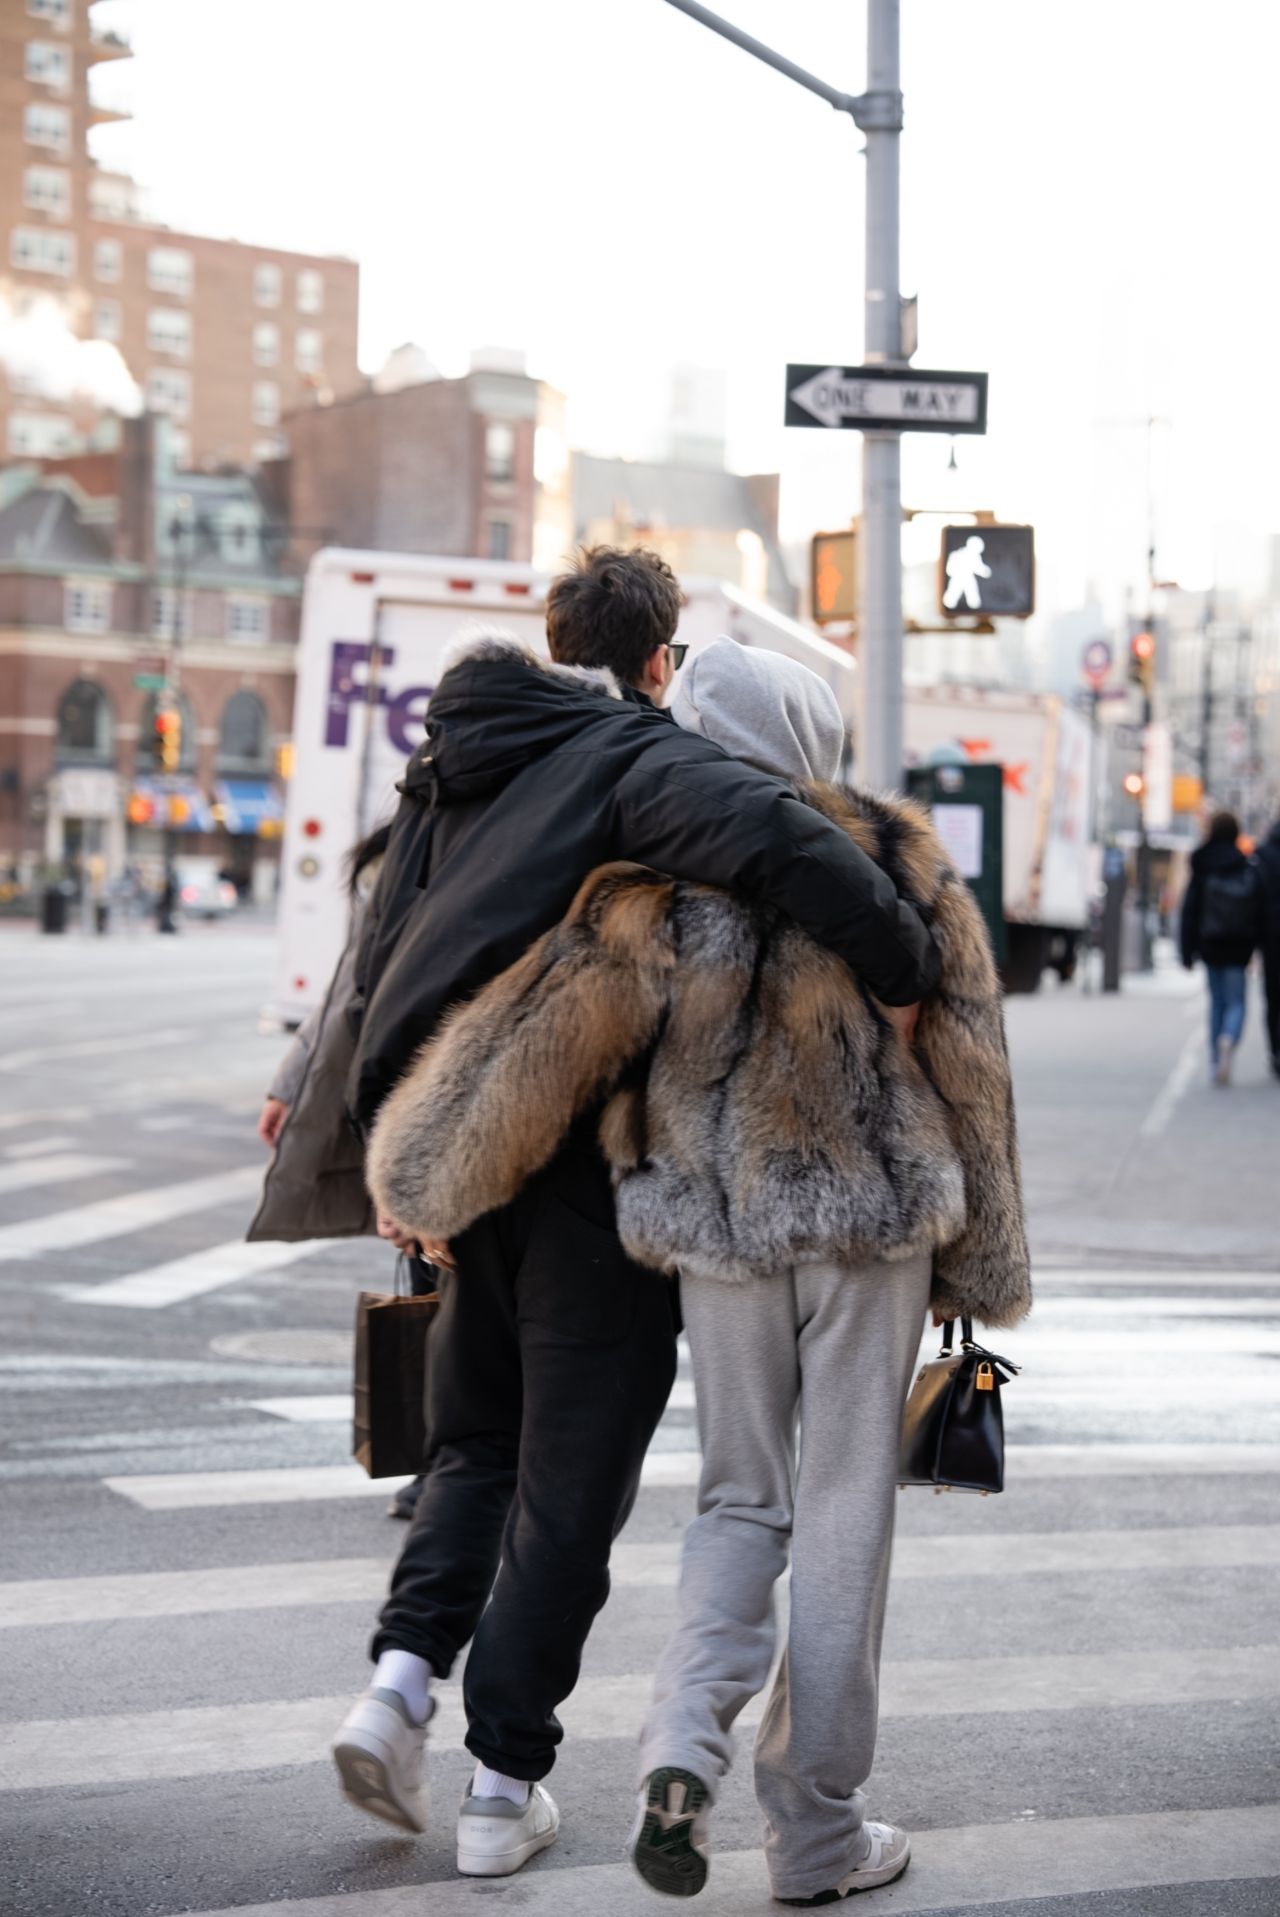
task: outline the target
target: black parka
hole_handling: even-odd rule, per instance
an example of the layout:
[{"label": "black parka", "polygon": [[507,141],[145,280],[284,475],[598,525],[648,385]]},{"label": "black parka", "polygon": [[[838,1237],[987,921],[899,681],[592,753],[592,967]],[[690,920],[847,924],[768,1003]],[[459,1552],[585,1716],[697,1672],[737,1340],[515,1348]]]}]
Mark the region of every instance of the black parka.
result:
[{"label": "black parka", "polygon": [[854,967],[865,986],[888,1005],[910,1004],[928,995],[939,981],[939,958],[924,922],[877,865],[787,783],[732,758],[712,742],[681,730],[649,703],[623,694],[609,675],[546,665],[513,640],[485,637],[444,674],[429,706],[426,740],[410,760],[386,858],[356,962],[357,1049],[348,1085],[349,1111],[363,1130],[446,1011],[503,971],[566,913],[582,880],[601,863],[624,858],[767,900]]},{"label": "black parka", "polygon": [[1204,841],[1190,856],[1191,877],[1183,901],[1180,928],[1180,950],[1184,965],[1190,967],[1199,958],[1208,966],[1243,967],[1248,965],[1259,942],[1256,933],[1247,939],[1206,936],[1204,931],[1206,882],[1214,878],[1236,879],[1250,872],[1250,862],[1237,845],[1227,840]]}]

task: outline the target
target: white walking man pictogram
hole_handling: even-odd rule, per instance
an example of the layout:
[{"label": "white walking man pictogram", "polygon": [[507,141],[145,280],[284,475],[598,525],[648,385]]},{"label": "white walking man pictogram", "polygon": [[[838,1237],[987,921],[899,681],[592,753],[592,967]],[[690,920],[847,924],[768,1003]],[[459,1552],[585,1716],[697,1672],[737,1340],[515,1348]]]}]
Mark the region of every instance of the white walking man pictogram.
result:
[{"label": "white walking man pictogram", "polygon": [[947,609],[957,609],[962,600],[968,609],[980,610],[982,605],[979,580],[992,577],[991,568],[984,563],[985,541],[974,534],[966,540],[965,546],[952,552],[945,563],[948,585],[943,597],[943,606]]}]

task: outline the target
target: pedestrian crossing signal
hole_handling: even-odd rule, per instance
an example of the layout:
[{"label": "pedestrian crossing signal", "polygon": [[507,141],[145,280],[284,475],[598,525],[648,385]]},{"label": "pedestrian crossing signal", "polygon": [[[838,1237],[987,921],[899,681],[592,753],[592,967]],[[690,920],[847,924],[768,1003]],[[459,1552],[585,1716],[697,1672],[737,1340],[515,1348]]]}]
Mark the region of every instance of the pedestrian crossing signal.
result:
[{"label": "pedestrian crossing signal", "polygon": [[939,564],[939,609],[946,619],[1007,617],[1028,618],[1035,611],[1035,572],[1034,529],[1028,525],[981,523],[944,526]]},{"label": "pedestrian crossing signal", "polygon": [[816,533],[811,540],[811,593],[812,615],[816,624],[853,623],[857,616],[856,533],[852,527],[841,531]]},{"label": "pedestrian crossing signal", "polygon": [[1154,635],[1145,629],[1133,634],[1130,644],[1129,676],[1131,683],[1140,687],[1147,695],[1151,692],[1154,681],[1157,649]]},{"label": "pedestrian crossing signal", "polygon": [[182,740],[182,720],[180,711],[174,706],[157,706],[153,724],[153,761],[158,768],[166,772],[175,772],[180,764]]}]

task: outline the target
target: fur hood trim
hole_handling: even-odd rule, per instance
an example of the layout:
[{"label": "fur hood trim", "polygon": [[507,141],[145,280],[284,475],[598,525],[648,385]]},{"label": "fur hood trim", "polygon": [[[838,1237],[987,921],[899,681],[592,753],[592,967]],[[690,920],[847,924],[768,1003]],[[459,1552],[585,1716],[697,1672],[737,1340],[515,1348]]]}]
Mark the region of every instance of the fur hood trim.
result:
[{"label": "fur hood trim", "polygon": [[624,698],[620,683],[609,668],[584,667],[556,663],[539,654],[508,630],[499,626],[480,623],[463,627],[448,644],[444,655],[443,672],[467,663],[519,663],[546,675],[617,700]]}]

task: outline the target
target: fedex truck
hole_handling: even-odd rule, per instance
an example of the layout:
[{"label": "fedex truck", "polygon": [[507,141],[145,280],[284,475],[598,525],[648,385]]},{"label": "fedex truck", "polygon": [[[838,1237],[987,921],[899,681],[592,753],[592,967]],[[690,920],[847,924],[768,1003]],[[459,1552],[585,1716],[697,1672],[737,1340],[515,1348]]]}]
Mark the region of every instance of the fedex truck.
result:
[{"label": "fedex truck", "polygon": [[[469,627],[498,625],[545,654],[545,600],[550,578],[526,566],[468,559],[326,549],[312,560],[305,586],[295,696],[293,773],[286,807],[277,970],[268,1016],[272,1022],[295,1027],[323,994],[344,942],[347,920],[344,863],[350,847],[394,810],[403,764],[420,740],[428,703],[453,641]],[[965,751],[978,744],[1005,764],[1005,900],[1010,923],[1031,929],[1040,963],[1056,962],[1054,940],[1077,937],[1087,911],[1088,730],[1074,713],[1028,695],[907,690],[908,753],[913,761],[954,740]],[[855,664],[847,651],[719,580],[688,580],[679,636],[696,650],[720,635],[785,653],[819,673],[850,712]]]}]

